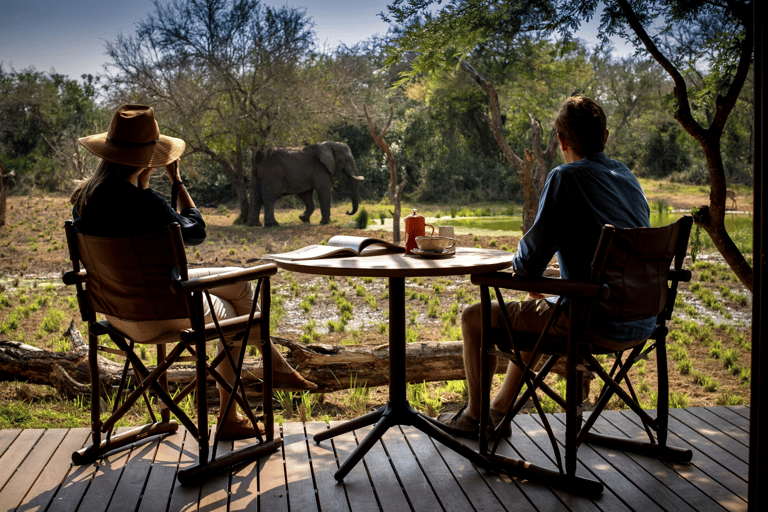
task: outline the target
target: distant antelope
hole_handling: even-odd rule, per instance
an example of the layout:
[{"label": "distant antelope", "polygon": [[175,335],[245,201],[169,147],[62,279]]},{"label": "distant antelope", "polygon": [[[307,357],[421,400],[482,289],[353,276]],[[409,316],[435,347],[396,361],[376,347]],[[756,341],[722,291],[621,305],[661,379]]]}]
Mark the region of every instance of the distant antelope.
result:
[{"label": "distant antelope", "polygon": [[736,195],[735,191],[728,189],[726,192],[726,198],[731,201],[732,207],[732,209],[737,210],[737,206]]}]

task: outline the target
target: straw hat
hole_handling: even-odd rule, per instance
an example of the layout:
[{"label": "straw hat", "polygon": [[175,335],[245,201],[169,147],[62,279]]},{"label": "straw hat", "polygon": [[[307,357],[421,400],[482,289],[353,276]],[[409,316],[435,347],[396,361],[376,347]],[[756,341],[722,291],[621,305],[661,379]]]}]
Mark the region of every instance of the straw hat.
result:
[{"label": "straw hat", "polygon": [[107,132],[80,138],[79,141],[86,149],[105,160],[126,165],[155,168],[167,165],[178,159],[185,150],[185,142],[180,139],[159,134],[159,128],[154,116],[154,108],[143,105],[124,105],[116,109]]}]

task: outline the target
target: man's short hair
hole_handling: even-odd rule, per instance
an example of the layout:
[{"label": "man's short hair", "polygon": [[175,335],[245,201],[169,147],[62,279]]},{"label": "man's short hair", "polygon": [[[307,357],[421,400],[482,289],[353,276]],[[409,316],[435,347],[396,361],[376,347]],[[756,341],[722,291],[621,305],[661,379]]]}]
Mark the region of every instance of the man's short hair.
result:
[{"label": "man's short hair", "polygon": [[558,133],[565,141],[568,147],[572,149],[575,153],[582,156],[602,152],[605,146],[606,116],[600,105],[590,98],[581,96],[570,96],[562,105],[555,120],[555,127]]}]

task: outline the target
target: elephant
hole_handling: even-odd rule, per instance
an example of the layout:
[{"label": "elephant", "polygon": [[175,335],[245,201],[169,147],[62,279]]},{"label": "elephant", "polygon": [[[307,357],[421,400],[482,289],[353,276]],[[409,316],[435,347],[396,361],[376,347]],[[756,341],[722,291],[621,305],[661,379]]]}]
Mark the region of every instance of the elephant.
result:
[{"label": "elephant", "polygon": [[314,144],[299,148],[270,148],[254,155],[251,179],[251,198],[248,225],[260,226],[259,218],[262,205],[264,206],[264,226],[278,226],[274,216],[274,202],[282,196],[295,194],[305,203],[305,210],[299,217],[302,221],[308,223],[315,208],[312,192],[317,191],[320,203],[321,217],[320,224],[330,223],[331,192],[333,174],[338,171],[349,176],[352,202],[352,211],[348,211],[346,215],[353,215],[358,211],[359,195],[359,181],[365,179],[359,175],[355,160],[349,147],[344,143],[327,141],[320,144]]}]

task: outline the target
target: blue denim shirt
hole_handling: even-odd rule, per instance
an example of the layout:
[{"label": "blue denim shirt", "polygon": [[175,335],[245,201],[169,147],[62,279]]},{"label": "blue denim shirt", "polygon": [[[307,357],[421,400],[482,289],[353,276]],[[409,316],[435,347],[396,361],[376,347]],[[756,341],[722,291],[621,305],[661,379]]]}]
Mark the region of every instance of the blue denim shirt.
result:
[{"label": "blue denim shirt", "polygon": [[[551,171],[543,189],[536,218],[531,228],[520,241],[513,262],[515,273],[524,276],[541,276],[553,256],[557,255],[562,278],[590,281],[591,263],[603,226],[608,223],[621,228],[648,227],[650,211],[643,191],[638,181],[628,168],[618,161],[608,159],[604,153],[596,153],[572,163],[559,166]],[[611,323],[592,327],[597,333],[618,341],[631,341],[647,337],[651,334],[655,323],[655,317],[631,322]]]}]

